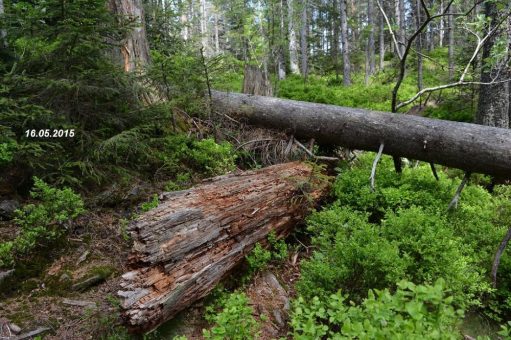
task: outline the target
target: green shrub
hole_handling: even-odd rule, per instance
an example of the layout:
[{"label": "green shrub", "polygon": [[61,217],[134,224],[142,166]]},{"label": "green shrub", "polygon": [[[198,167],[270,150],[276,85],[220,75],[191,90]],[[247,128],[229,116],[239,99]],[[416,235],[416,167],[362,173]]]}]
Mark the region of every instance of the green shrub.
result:
[{"label": "green shrub", "polygon": [[359,301],[368,289],[394,288],[394,282],[405,279],[421,284],[429,284],[442,277],[453,294],[455,305],[466,308],[472,306],[491,307],[492,317],[509,313],[510,286],[507,282],[511,277],[511,259],[504,254],[499,271],[499,279],[502,285],[495,293],[490,286],[488,275],[496,248],[507,230],[510,216],[510,193],[499,186],[493,196],[477,184],[471,184],[464,189],[458,208],[453,212],[447,212],[447,207],[460,181],[457,177],[449,178],[446,173],[439,172],[440,180],[436,181],[426,163],[415,167],[405,167],[401,175],[394,173],[391,157],[383,157],[377,172],[375,192],[369,188],[369,177],[374,154],[365,154],[360,156],[355,165],[342,169],[333,186],[336,202],[320,212],[314,213],[306,220],[315,250],[311,259],[302,262],[302,274],[297,286],[299,292],[307,298],[317,295],[324,297],[341,289],[353,299]]},{"label": "green shrub", "polygon": [[241,340],[247,340],[256,338],[259,327],[252,314],[253,312],[252,308],[248,305],[249,301],[244,293],[234,292],[226,296],[219,302],[220,311],[217,312],[214,307],[208,307],[206,318],[207,321],[213,323],[213,327],[209,330],[203,330],[203,336],[207,339],[224,340],[222,339]]},{"label": "green shrub", "polygon": [[312,258],[301,262],[301,277],[297,285],[298,292],[306,297],[310,298],[315,295],[326,296],[341,289],[356,298],[360,299],[366,294],[368,289],[375,288],[383,289],[406,277],[406,269],[409,264],[409,259],[401,256],[397,242],[391,242],[382,237],[380,228],[368,223],[366,215],[352,211],[348,208],[335,206],[327,210],[311,215],[307,222],[313,235],[312,243],[315,248]]},{"label": "green shrub", "polygon": [[256,243],[255,247],[252,250],[246,257],[249,267],[249,272],[253,273],[261,270],[265,268],[272,259],[272,253],[268,250],[263,247],[260,243]]},{"label": "green shrub", "polygon": [[[172,174],[182,174],[186,172],[194,172],[206,176],[220,175],[235,169],[236,154],[228,142],[217,143],[211,139],[196,140],[183,134],[178,134],[166,136],[159,156],[168,172]],[[176,181],[185,179],[181,175],[181,179],[176,178]]]},{"label": "green shrub", "polygon": [[154,194],[151,199],[150,201],[146,202],[141,205],[140,210],[142,212],[146,212],[155,208],[159,205],[159,199],[157,194]]},{"label": "green shrub", "polygon": [[288,257],[288,249],[287,245],[284,240],[278,239],[273,229],[268,235],[268,239],[269,249],[264,248],[259,241],[252,250],[246,257],[249,267],[249,273],[251,274],[264,269],[272,261],[277,263],[285,261]]},{"label": "green shrub", "polygon": [[235,161],[236,157],[230,143],[224,142],[218,144],[212,139],[204,139],[199,141],[194,141],[193,146],[190,151],[189,155],[199,170],[208,175],[219,175],[235,169]]},{"label": "green shrub", "polygon": [[359,305],[352,303],[347,303],[346,297],[339,293],[331,295],[327,298],[321,298],[315,297],[310,300],[299,297],[294,303],[291,319],[292,335],[294,339],[319,339],[323,338],[338,339],[456,339],[461,337],[456,327],[457,322],[463,315],[463,310],[455,310],[452,304],[453,298],[446,296],[446,286],[442,280],[438,280],[434,285],[416,285],[407,281],[401,281],[397,283],[398,290],[392,295],[388,289],[382,290],[370,290],[366,299]]},{"label": "green shrub", "polygon": [[39,178],[34,177],[34,188],[31,193],[32,198],[39,200],[39,204],[28,204],[24,206],[22,210],[17,210],[16,215],[15,222],[21,228],[19,235],[12,241],[0,243],[0,267],[5,267],[12,266],[18,260],[22,258],[39,247],[48,246],[64,235],[68,228],[67,223],[81,214],[85,211],[83,202],[78,194],[74,193],[70,188],[59,189],[51,187]]}]

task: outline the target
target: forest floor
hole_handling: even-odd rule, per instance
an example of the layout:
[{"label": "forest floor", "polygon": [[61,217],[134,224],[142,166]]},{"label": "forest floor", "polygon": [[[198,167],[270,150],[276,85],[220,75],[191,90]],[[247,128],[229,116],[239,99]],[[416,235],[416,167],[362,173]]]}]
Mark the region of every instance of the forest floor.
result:
[{"label": "forest floor", "polygon": [[[4,333],[0,335],[6,337],[10,335],[7,330],[7,325],[14,324],[21,329],[20,333],[24,334],[42,328],[48,328],[41,334],[46,339],[128,339],[129,337],[124,328],[120,327],[119,311],[120,307],[117,296],[121,275],[127,271],[126,262],[130,249],[130,242],[125,239],[123,228],[123,213],[109,210],[101,212],[88,213],[77,220],[65,250],[60,250],[54,261],[46,264],[45,270],[36,277],[29,277],[8,288],[9,292],[4,292],[0,307],[0,324]],[[294,285],[300,274],[299,264],[301,259],[308,256],[307,251],[291,253],[288,260],[278,266],[270,266],[265,270],[256,274],[241,287],[236,287],[246,294],[254,311],[254,316],[260,325],[260,339],[273,339],[286,336],[288,332],[290,302],[295,294]],[[205,308],[209,303],[207,298],[200,300],[161,327],[148,338],[153,339],[169,339],[182,334],[189,339],[203,339],[202,331],[209,326],[205,318]],[[246,268],[240,266],[233,270],[228,281],[235,282],[246,273]],[[3,222],[0,226],[0,234],[13,235],[16,227],[11,223]],[[91,278],[95,278],[89,286],[79,289],[75,286]]]}]

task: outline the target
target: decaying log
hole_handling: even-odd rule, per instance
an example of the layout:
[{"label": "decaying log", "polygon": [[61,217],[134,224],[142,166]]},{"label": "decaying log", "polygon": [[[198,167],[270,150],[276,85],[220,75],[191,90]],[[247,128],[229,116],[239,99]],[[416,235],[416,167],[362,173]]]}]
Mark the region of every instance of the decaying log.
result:
[{"label": "decaying log", "polygon": [[342,146],[360,150],[377,151],[380,145],[384,143],[384,153],[394,156],[415,159],[461,169],[467,172],[488,174],[501,178],[511,178],[511,130],[473,124],[433,119],[418,116],[386,113],[352,108],[251,95],[212,91],[212,107],[239,120],[245,119],[247,123],[261,127],[283,130],[296,137],[307,138],[315,138],[319,143]]},{"label": "decaying log", "polygon": [[160,206],[143,215],[128,227],[135,244],[129,262],[131,271],[124,274],[119,295],[123,300],[123,319],[132,331],[139,332],[151,330],[197,300],[207,295],[224,276],[243,259],[258,241],[264,240],[273,229],[278,237],[284,237],[305,215],[311,202],[316,202],[327,192],[327,182],[310,163],[291,162],[257,170],[217,177],[188,190],[162,194]]}]

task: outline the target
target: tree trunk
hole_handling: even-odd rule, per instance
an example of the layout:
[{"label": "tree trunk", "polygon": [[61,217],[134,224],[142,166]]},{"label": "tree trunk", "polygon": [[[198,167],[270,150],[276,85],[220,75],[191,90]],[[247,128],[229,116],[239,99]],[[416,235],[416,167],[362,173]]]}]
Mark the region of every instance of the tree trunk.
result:
[{"label": "tree trunk", "polygon": [[300,34],[301,44],[301,71],[305,81],[307,79],[308,69],[308,53],[307,30],[307,0],[302,0],[302,7],[301,30]]},{"label": "tree trunk", "polygon": [[[418,91],[421,91],[423,88],[423,60],[422,51],[424,34],[420,32],[416,38],[417,60],[417,83]],[[415,29],[417,30],[420,28],[423,17],[422,18],[422,13],[421,0],[415,0],[415,21],[416,25]]]},{"label": "tree trunk", "polygon": [[449,81],[452,81],[454,78],[454,69],[455,65],[454,54],[454,47],[455,43],[454,38],[454,19],[452,14],[453,12],[453,8],[454,4],[451,4],[448,11],[448,46],[448,59],[449,77]]},{"label": "tree trunk", "polygon": [[373,4],[373,0],[367,0],[367,23],[369,27],[369,32],[367,44],[365,79],[365,84],[368,85],[369,79],[372,74],[374,74],[375,68],[375,42],[374,35]]},{"label": "tree trunk", "polygon": [[217,56],[220,52],[219,33],[219,16],[217,12],[215,12],[214,17],[214,28],[215,46],[215,54],[217,54]]},{"label": "tree trunk", "polygon": [[[6,30],[2,27],[0,27],[0,46],[1,48],[5,48],[8,46],[7,41],[7,35]],[[3,18],[5,12],[3,0],[0,0],[0,19],[4,19]]]},{"label": "tree trunk", "polygon": [[280,0],[279,15],[279,32],[278,55],[278,79],[281,80],[285,79],[286,75],[285,58],[284,52],[285,48],[285,22],[284,5],[284,1]]},{"label": "tree trunk", "polygon": [[319,180],[312,166],[304,163],[293,162],[242,173],[217,177],[189,190],[164,193],[159,206],[143,215],[129,227],[134,243],[129,262],[130,271],[122,275],[121,289],[117,294],[122,297],[122,315],[128,327],[135,332],[143,332],[153,329],[195,301],[207,295],[226,274],[243,260],[258,241],[264,243],[269,232],[274,231],[278,238],[285,237],[295,225],[302,220],[311,206],[328,191],[328,182]]},{"label": "tree trunk", "polygon": [[397,27],[396,37],[398,41],[399,49],[400,50],[402,56],[404,54],[405,46],[405,11],[404,0],[396,0],[396,22],[398,29]]},{"label": "tree trunk", "polygon": [[256,66],[250,65],[245,65],[243,87],[242,92],[247,94],[265,96],[272,96],[272,87],[267,72],[265,72]]},{"label": "tree trunk", "polygon": [[338,8],[339,10],[338,4],[338,0],[333,0],[332,4],[333,6],[331,11],[332,15],[331,21],[333,36],[332,34],[333,40],[331,43],[331,50],[335,73],[336,77],[336,81],[338,81],[340,72],[339,67],[339,23],[338,16],[339,18]]},{"label": "tree trunk", "polygon": [[[439,47],[443,47],[445,23],[444,25],[444,18],[443,16],[439,18]],[[440,3],[440,8],[439,12],[442,13],[443,13],[444,9],[444,0],[441,0]]]},{"label": "tree trunk", "polygon": [[126,19],[137,21],[137,26],[131,31],[123,42],[120,50],[125,71],[128,72],[139,71],[150,62],[149,47],[146,35],[143,6],[140,0],[109,0],[109,5],[112,12],[119,17],[120,21]]},{"label": "tree trunk", "polygon": [[[509,128],[509,104],[510,106],[509,82],[499,82],[508,78],[507,66],[502,62],[492,67],[484,67],[485,61],[489,56],[498,36],[494,34],[487,39],[484,44],[482,57],[483,63],[481,74],[481,82],[487,82],[496,81],[497,83],[490,85],[481,86],[479,92],[479,102],[476,117],[476,123],[485,125],[505,128]],[[486,33],[492,30],[495,24],[498,20],[498,13],[497,4],[493,2],[485,2],[485,13],[486,17],[492,19],[486,28]]]},{"label": "tree trunk", "polygon": [[298,64],[298,52],[296,34],[295,22],[294,11],[294,0],[288,0],[288,12],[289,46],[290,68],[292,74],[300,74],[300,70]]},{"label": "tree trunk", "polygon": [[380,71],[384,70],[385,52],[385,40],[384,42],[385,36],[385,26],[383,14],[379,13],[379,67]]},{"label": "tree trunk", "polygon": [[340,8],[341,30],[342,51],[343,57],[343,83],[346,87],[351,85],[351,75],[350,54],[348,38],[348,33],[347,10],[347,5],[346,0],[340,0]]},{"label": "tree trunk", "polygon": [[385,144],[384,152],[390,155],[410,158],[461,169],[475,173],[482,173],[504,178],[511,178],[511,130],[466,123],[447,121],[407,115],[386,113],[359,109],[265,97],[213,91],[213,107],[222,112],[230,114],[240,119],[246,119],[249,124],[265,127],[284,130],[297,137],[312,138],[322,144],[343,146],[353,149],[376,151],[381,143]]}]

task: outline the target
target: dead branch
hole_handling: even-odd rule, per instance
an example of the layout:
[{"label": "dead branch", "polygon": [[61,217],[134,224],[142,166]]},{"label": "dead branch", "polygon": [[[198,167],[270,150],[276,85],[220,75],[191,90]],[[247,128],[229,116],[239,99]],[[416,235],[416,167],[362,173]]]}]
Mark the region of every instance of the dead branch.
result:
[{"label": "dead branch", "polygon": [[457,208],[458,202],[460,198],[462,192],[465,186],[468,182],[470,178],[471,174],[470,172],[465,172],[465,174],[460,184],[457,189],[455,194],[448,207],[448,210],[452,210]]},{"label": "dead branch", "polygon": [[369,177],[370,181],[371,189],[374,193],[375,189],[375,181],[376,171],[377,165],[382,155],[384,147],[384,143],[382,142],[379,147],[379,148],[378,152],[373,162],[370,178]]}]

